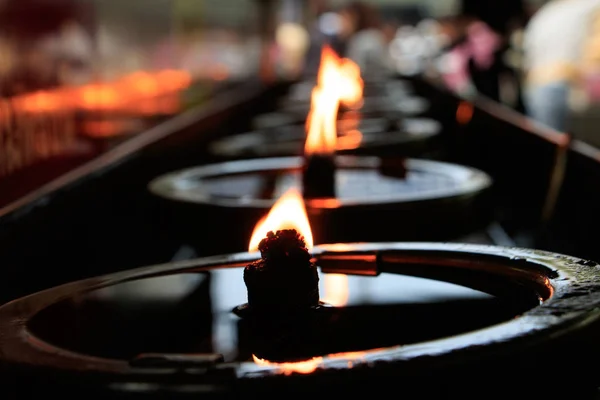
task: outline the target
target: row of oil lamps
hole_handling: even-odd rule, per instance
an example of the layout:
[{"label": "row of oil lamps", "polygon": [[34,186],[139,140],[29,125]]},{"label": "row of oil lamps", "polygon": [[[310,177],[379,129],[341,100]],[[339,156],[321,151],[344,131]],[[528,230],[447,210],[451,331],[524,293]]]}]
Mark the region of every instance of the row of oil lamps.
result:
[{"label": "row of oil lamps", "polygon": [[[0,109],[5,115],[8,110],[30,113],[45,113],[67,111],[94,111],[136,113],[163,113],[159,106],[158,110],[153,100],[178,92],[190,86],[192,78],[188,72],[180,70],[161,70],[156,72],[138,71],[124,76],[119,79],[110,82],[92,83],[76,87],[61,87],[56,89],[40,91],[21,95],[8,99],[1,100]],[[167,103],[164,107],[168,114],[172,107]]]}]

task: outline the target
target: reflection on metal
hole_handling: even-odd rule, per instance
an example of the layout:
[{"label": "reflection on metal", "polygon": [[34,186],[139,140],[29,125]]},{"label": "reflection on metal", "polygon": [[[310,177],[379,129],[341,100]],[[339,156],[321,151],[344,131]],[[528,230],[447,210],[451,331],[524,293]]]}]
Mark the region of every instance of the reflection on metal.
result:
[{"label": "reflection on metal", "polygon": [[323,359],[322,357],[316,357],[312,359],[304,361],[281,363],[270,362],[266,360],[259,358],[255,355],[252,355],[254,361],[257,365],[262,366],[269,368],[273,368],[285,375],[290,375],[294,373],[305,374],[310,374],[316,370]]},{"label": "reflection on metal", "polygon": [[328,304],[338,307],[345,306],[348,300],[349,294],[349,289],[348,276],[343,274],[326,274],[324,278],[325,292],[324,297],[322,301]]},{"label": "reflection on metal", "polygon": [[543,223],[548,222],[553,215],[561,190],[564,180],[567,164],[568,155],[572,140],[572,135],[568,134],[563,134],[556,147],[556,150],[554,164],[551,172],[548,190],[542,212],[541,218]]},{"label": "reflection on metal", "polygon": [[471,121],[474,111],[473,105],[470,103],[465,101],[461,101],[457,107],[456,118],[457,122],[462,125],[466,125]]}]

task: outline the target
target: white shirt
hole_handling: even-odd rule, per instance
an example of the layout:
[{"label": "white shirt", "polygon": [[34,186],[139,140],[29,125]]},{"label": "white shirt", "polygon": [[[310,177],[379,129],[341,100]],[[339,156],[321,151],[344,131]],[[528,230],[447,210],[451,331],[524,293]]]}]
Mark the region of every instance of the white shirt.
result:
[{"label": "white shirt", "polygon": [[531,19],[524,32],[524,66],[526,70],[557,64],[571,64],[578,65],[581,61],[583,46],[589,32],[590,27],[596,12],[600,10],[600,0],[554,0],[543,6]]}]

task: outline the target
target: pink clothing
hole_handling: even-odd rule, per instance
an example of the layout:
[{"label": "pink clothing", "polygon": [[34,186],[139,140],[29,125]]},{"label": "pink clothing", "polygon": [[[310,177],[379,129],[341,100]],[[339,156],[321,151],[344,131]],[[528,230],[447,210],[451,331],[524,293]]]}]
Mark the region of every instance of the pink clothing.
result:
[{"label": "pink clothing", "polygon": [[501,37],[494,32],[483,22],[476,22],[469,26],[468,31],[468,36],[467,41],[474,61],[477,67],[481,69],[489,69],[493,63],[494,59],[494,53],[500,48],[501,42]]},{"label": "pink clothing", "polygon": [[490,68],[494,60],[494,54],[499,48],[501,44],[501,37],[494,32],[484,22],[475,22],[468,27],[467,32],[467,37],[465,42],[456,46],[448,53],[449,71],[443,74],[443,78],[447,86],[454,91],[460,92],[466,89],[470,85],[469,64],[471,58],[479,69],[486,69]]}]

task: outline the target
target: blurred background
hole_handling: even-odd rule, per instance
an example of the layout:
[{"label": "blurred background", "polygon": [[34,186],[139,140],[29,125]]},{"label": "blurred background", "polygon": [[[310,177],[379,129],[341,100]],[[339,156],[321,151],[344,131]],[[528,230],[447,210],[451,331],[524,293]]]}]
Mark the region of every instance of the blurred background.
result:
[{"label": "blurred background", "polygon": [[466,101],[485,99],[529,118],[519,119],[519,126],[529,125],[569,134],[592,145],[600,145],[595,127],[600,117],[600,18],[600,2],[595,0],[391,0],[349,1],[335,0],[1,0],[0,5],[0,206],[13,202],[55,178],[184,111],[211,99],[220,89],[250,82],[299,81],[316,73],[323,44],[329,44],[336,52],[357,62],[365,79],[395,75],[426,82]]}]

